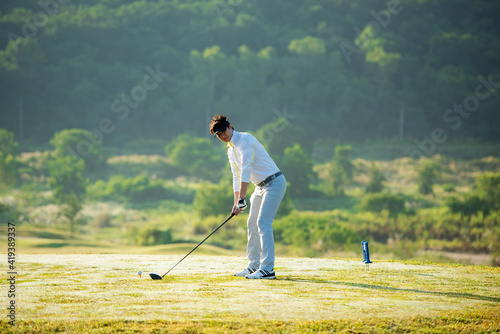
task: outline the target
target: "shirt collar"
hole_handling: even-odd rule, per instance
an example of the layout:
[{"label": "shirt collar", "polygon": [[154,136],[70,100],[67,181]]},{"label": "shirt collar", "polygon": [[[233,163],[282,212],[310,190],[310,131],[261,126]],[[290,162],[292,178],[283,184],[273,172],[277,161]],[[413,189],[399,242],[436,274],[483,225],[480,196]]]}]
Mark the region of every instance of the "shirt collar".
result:
[{"label": "shirt collar", "polygon": [[239,141],[240,137],[240,133],[234,130],[233,129],[233,134],[230,141],[227,143],[227,147],[234,147]]}]

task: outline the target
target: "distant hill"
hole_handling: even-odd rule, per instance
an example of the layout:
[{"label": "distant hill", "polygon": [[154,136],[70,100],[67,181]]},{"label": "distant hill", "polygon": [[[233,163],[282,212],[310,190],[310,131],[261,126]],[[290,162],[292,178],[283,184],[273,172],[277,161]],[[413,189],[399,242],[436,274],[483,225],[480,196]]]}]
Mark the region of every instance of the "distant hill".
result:
[{"label": "distant hill", "polygon": [[0,126],[14,132],[20,141],[38,145],[48,142],[55,132],[68,128],[94,130],[107,145],[120,145],[141,138],[170,139],[188,130],[198,136],[208,135],[207,122],[213,113],[227,114],[243,130],[255,130],[281,116],[302,127],[314,139],[328,137],[344,140],[366,140],[396,138],[400,135],[422,141],[433,136],[462,140],[468,137],[490,142],[500,140],[500,96],[497,92],[500,79],[500,25],[497,15],[500,11],[500,2],[486,0],[400,1],[278,0],[142,1],[95,0],[49,1],[1,1],[0,9]]}]

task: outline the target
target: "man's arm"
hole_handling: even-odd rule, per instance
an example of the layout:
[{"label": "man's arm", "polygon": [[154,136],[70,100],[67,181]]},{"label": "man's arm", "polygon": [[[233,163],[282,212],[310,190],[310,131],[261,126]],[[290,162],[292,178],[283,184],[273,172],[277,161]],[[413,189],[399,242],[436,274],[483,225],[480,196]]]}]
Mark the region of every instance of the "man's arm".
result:
[{"label": "man's arm", "polygon": [[238,208],[238,203],[240,198],[241,198],[245,199],[247,191],[249,186],[249,182],[241,182],[240,189],[240,191],[238,192],[234,192],[234,203],[232,213],[236,215],[237,215],[243,211]]},{"label": "man's arm", "polygon": [[249,185],[249,182],[241,182],[240,190],[239,195],[239,197],[245,199]]}]

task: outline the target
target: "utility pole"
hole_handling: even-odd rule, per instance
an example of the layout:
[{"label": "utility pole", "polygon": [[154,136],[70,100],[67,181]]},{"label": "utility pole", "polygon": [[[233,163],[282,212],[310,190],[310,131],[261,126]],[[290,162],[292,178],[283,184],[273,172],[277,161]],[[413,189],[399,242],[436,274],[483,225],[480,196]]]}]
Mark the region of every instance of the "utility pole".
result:
[{"label": "utility pole", "polygon": [[211,118],[211,109],[213,104],[215,91],[215,70],[213,62],[210,67],[210,90],[208,98],[207,106],[206,111],[206,125],[204,130],[207,138],[210,138],[210,134],[206,131],[209,127],[210,122]]},{"label": "utility pole", "polygon": [[401,103],[400,109],[400,113],[399,130],[399,142],[401,143],[403,142],[404,132],[404,105],[405,104]]},{"label": "utility pole", "polygon": [[23,120],[23,103],[22,98],[21,96],[19,103],[19,142],[22,143],[24,134],[23,133],[23,125],[24,127]]}]

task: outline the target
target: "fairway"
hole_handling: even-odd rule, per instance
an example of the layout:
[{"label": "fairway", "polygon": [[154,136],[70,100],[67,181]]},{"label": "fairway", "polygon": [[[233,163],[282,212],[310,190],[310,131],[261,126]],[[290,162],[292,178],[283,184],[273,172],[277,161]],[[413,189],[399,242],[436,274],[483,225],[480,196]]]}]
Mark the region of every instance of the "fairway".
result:
[{"label": "fairway", "polygon": [[[406,262],[374,262],[368,271],[360,260],[289,258],[277,258],[277,280],[250,280],[231,276],[246,265],[244,257],[192,255],[161,281],[154,281],[149,278],[148,272],[163,273],[179,260],[179,255],[87,254],[19,254],[16,285],[16,325],[13,329],[2,316],[1,331],[28,332],[209,332],[302,332],[306,331],[385,332],[405,331],[448,332],[498,332],[500,327],[500,268],[489,267]],[[7,305],[8,281],[2,276],[2,305]],[[136,274],[140,269],[143,273],[142,279]]]}]

